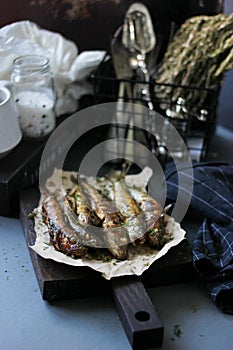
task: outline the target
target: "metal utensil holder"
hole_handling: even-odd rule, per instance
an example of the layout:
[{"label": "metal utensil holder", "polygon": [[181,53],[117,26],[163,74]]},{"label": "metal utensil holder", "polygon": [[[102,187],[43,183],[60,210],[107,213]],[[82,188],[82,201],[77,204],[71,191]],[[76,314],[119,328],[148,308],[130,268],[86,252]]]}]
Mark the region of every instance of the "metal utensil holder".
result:
[{"label": "metal utensil holder", "polygon": [[[154,110],[162,115],[176,127],[187,147],[193,161],[202,161],[206,160],[208,153],[208,148],[210,144],[211,138],[216,126],[216,113],[219,91],[219,87],[212,89],[203,88],[188,86],[168,84],[162,84],[155,81],[147,82],[139,82],[133,79],[128,80],[124,79],[120,80],[116,79],[110,55],[106,54],[103,60],[91,76],[94,93],[94,100],[95,104],[119,101],[119,84],[123,81],[132,85],[142,83],[148,85],[148,88],[151,93]],[[185,120],[177,117],[168,112],[174,110],[177,103],[177,91],[179,91],[179,95],[189,96],[189,101],[192,101],[192,95],[195,96],[193,102],[184,105],[186,116]],[[169,93],[165,99],[157,99],[154,93],[156,87],[169,87]],[[138,98],[128,98],[123,96],[122,101],[142,104],[146,101]],[[129,128],[129,126],[122,125],[118,128]],[[148,142],[148,147],[150,150],[150,142]],[[196,100],[199,95],[200,99]]]}]

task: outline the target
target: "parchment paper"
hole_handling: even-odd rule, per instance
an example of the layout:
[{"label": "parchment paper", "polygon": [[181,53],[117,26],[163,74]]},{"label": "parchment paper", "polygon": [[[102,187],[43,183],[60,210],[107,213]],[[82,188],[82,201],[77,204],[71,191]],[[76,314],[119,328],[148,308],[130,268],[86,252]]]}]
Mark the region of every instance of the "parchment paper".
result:
[{"label": "parchment paper", "polygon": [[[166,219],[167,223],[166,228],[166,232],[173,234],[173,239],[164,245],[162,249],[159,251],[146,245],[139,245],[135,247],[131,245],[129,247],[129,255],[128,259],[124,261],[120,261],[114,258],[109,261],[96,260],[92,260],[85,258],[75,259],[55,250],[53,246],[50,245],[50,240],[47,225],[43,223],[41,212],[41,202],[38,207],[34,210],[35,216],[35,225],[36,239],[35,243],[31,248],[42,257],[46,259],[51,259],[57,262],[73,266],[87,266],[101,273],[104,278],[109,280],[113,277],[128,275],[140,275],[152,265],[154,261],[165,255],[171,247],[178,245],[185,237],[185,231],[181,228],[179,223],[175,222],[173,218],[166,215]],[[54,193],[55,192],[58,197],[62,198],[66,188],[70,188],[75,185],[70,180],[70,176],[72,173],[75,177],[78,173],[64,171],[62,172],[63,188],[56,188],[56,180],[58,176],[61,176],[61,170],[56,169],[51,177],[47,181],[46,185],[47,189]],[[152,174],[151,168],[146,168],[139,174],[126,177],[126,182],[134,183],[141,186],[141,188],[145,187]]]}]

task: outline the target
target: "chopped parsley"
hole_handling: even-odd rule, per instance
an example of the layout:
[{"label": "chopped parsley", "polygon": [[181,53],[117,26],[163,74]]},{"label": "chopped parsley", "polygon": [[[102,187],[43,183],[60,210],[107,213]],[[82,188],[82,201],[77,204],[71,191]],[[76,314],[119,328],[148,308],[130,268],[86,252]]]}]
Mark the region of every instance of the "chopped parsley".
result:
[{"label": "chopped parsley", "polygon": [[180,326],[179,324],[175,324],[173,330],[174,334],[178,337],[181,335],[181,331]]},{"label": "chopped parsley", "polygon": [[29,219],[33,219],[36,215],[36,213],[34,212],[30,212],[32,213],[28,213],[28,217]]}]

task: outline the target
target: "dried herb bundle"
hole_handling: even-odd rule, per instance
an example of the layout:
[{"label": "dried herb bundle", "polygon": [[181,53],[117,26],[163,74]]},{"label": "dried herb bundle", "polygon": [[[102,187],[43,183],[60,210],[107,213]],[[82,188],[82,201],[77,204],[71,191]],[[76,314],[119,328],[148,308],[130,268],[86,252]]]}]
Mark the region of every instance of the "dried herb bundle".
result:
[{"label": "dried herb bundle", "polygon": [[[220,84],[226,71],[233,68],[233,16],[227,16],[223,14],[213,16],[199,16],[193,17],[187,20],[176,33],[166,52],[162,64],[157,71],[156,82],[164,84],[170,84],[199,87],[200,88],[214,88]],[[196,90],[191,93],[189,89],[180,88],[176,88],[173,92],[173,100],[176,101],[180,97],[184,98],[187,104],[193,105],[198,102],[199,106],[205,101],[207,92],[200,95],[200,91]],[[158,99],[165,101],[169,99],[172,87],[163,85],[155,85],[155,94]]]}]

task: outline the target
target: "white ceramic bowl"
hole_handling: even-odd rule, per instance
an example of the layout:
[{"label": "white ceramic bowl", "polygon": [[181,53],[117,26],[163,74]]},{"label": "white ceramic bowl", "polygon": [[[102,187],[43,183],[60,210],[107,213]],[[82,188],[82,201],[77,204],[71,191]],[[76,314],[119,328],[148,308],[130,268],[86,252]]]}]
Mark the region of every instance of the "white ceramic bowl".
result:
[{"label": "white ceramic bowl", "polygon": [[22,137],[22,133],[19,125],[18,118],[18,114],[13,99],[11,98],[11,94],[9,89],[1,86],[0,89],[0,158],[5,157],[20,141]]}]

